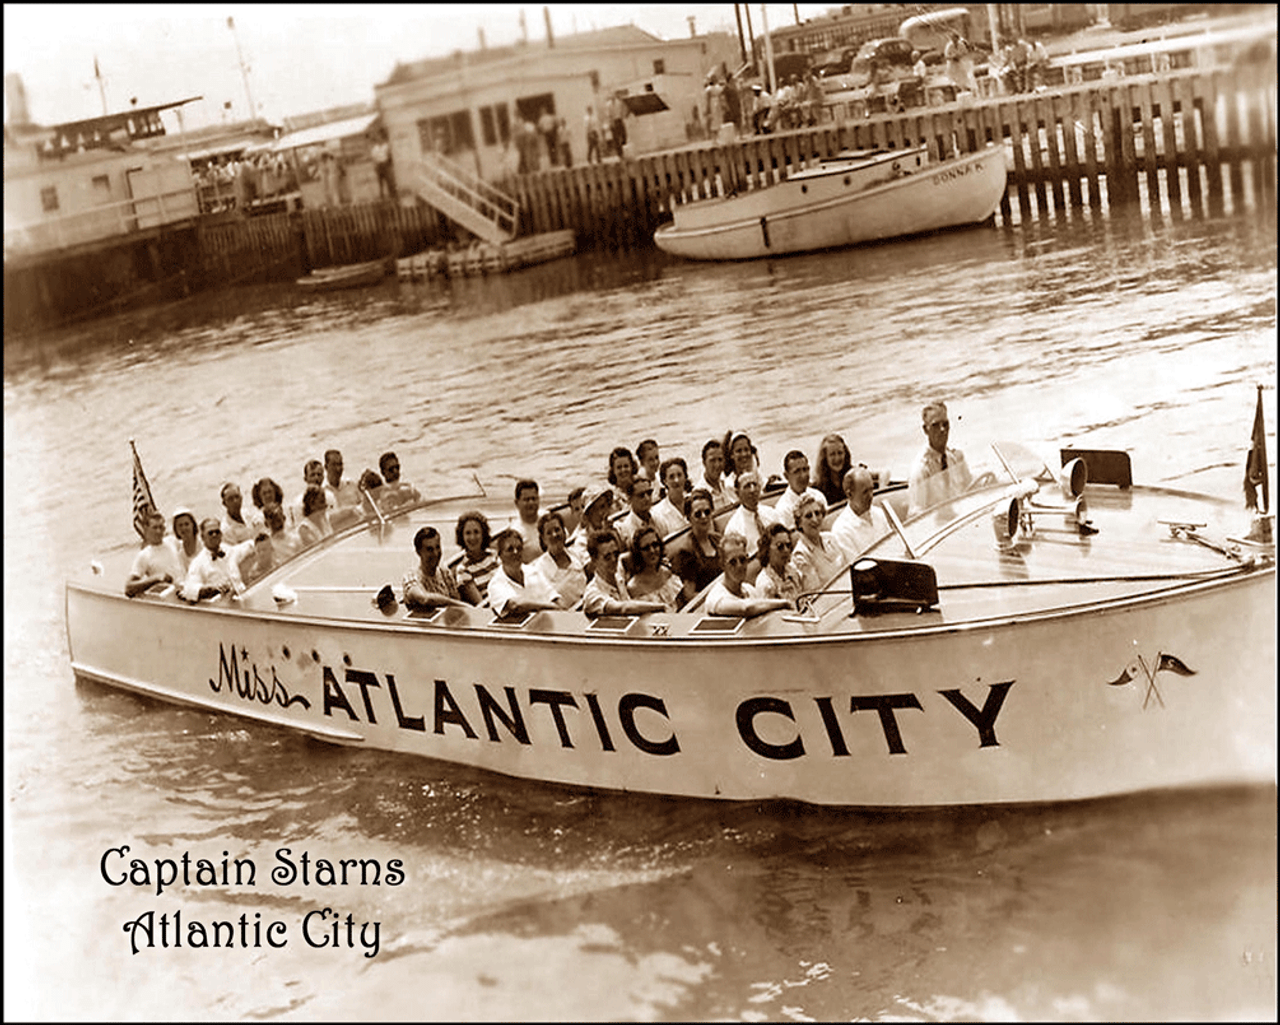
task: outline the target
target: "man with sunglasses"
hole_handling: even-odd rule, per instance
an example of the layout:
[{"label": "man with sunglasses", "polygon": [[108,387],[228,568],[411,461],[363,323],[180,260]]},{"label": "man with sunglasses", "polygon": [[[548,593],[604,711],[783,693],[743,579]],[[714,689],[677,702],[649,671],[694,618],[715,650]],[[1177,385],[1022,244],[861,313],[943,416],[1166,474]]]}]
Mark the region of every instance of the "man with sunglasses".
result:
[{"label": "man with sunglasses", "polygon": [[201,538],[205,546],[192,560],[179,597],[191,603],[225,595],[238,596],[245,590],[241,564],[255,555],[257,545],[266,541],[267,536],[264,532],[257,538],[224,547],[222,543],[223,533],[220,521],[214,518],[205,518],[200,525]]},{"label": "man with sunglasses", "polygon": [[773,610],[787,608],[791,605],[786,599],[753,597],[745,582],[748,562],[747,541],[741,535],[730,533],[725,535],[721,545],[721,555],[725,573],[713,583],[707,597],[705,607],[708,614],[722,616],[754,617]]},{"label": "man with sunglasses", "polygon": [[909,516],[966,492],[972,483],[972,476],[961,451],[947,447],[950,426],[946,404],[936,401],[924,406],[922,413],[922,427],[928,442],[913,464],[908,481]]}]

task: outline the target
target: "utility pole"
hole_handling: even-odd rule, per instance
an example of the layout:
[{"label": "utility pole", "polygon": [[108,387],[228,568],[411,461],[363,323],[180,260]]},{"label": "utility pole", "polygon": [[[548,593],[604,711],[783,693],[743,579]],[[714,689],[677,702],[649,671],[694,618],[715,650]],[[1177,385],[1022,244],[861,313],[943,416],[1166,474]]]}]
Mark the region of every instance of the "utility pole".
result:
[{"label": "utility pole", "polygon": [[104,116],[108,114],[108,109],[104,81],[100,71],[99,63],[97,55],[95,53],[94,62],[94,76],[97,81],[99,89],[102,107],[102,111]]},{"label": "utility pole", "polygon": [[252,98],[249,77],[249,70],[243,58],[236,31],[233,17],[228,16],[227,25],[233,36],[235,43],[239,65],[242,75],[248,106],[249,118],[253,120],[257,115],[255,105]]}]

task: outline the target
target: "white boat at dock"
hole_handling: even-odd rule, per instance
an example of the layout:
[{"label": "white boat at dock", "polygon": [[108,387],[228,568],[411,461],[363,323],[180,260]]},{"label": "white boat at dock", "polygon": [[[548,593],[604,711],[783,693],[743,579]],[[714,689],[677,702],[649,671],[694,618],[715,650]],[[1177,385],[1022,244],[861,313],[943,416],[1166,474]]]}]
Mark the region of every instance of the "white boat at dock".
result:
[{"label": "white boat at dock", "polygon": [[[1124,453],[1065,452],[1095,470],[1082,489],[1079,464],[1065,478],[1076,497],[1046,498],[1054,478],[1024,450],[1000,446],[1004,470],[970,492],[908,518],[792,612],[776,611],[751,619],[705,615],[698,597],[680,612],[589,619],[579,611],[541,611],[502,621],[486,607],[450,607],[419,613],[374,597],[414,565],[411,537],[426,522],[450,536],[458,514],[476,499],[443,500],[347,529],[265,575],[239,597],[187,605],[170,594],[123,597],[127,552],[107,570],[68,582],[66,611],[72,666],[78,676],[217,714],[234,714],[334,743],[403,752],[556,784],[699,798],[786,799],[841,806],[900,807],[1062,801],[1162,788],[1274,780],[1276,751],[1275,548],[1236,538],[1247,518],[1237,503],[1169,488],[1132,485]],[[876,498],[904,513],[900,489]]]},{"label": "white boat at dock", "polygon": [[931,165],[925,145],[898,150],[859,151],[824,161],[818,166],[796,172],[778,184],[725,197],[692,202],[674,208],[674,222],[656,230],[654,243],[665,252],[693,259],[716,260],[745,259],[842,247],[983,222],[994,214],[1005,191],[1006,163],[1002,148],[993,147]]}]

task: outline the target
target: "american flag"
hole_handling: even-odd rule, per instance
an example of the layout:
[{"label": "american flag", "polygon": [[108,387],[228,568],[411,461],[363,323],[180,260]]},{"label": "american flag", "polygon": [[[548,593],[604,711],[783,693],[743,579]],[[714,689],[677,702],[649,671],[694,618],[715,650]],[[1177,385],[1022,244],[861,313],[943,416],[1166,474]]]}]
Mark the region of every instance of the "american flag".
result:
[{"label": "american flag", "polygon": [[[1251,437],[1251,444],[1246,460],[1244,484],[1246,509],[1257,509],[1264,514],[1268,511],[1269,501],[1268,473],[1265,438],[1265,427],[1262,396],[1262,387],[1258,385],[1258,396],[1255,417]],[[1257,492],[1260,487],[1261,493],[1261,504],[1259,508]]]},{"label": "american flag", "polygon": [[133,464],[133,526],[141,538],[145,536],[145,525],[151,512],[157,509],[154,501],[133,440],[130,439]]}]

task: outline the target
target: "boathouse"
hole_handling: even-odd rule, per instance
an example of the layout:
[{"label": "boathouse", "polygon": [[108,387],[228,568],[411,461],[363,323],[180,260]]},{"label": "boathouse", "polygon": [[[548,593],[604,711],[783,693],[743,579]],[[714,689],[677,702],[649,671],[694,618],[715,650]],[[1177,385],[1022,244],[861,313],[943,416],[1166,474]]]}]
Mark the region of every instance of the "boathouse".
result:
[{"label": "boathouse", "polygon": [[513,172],[511,152],[521,123],[536,126],[545,113],[564,121],[563,133],[572,163],[582,164],[587,158],[586,112],[589,105],[603,122],[611,108],[623,118],[628,138],[627,155],[686,143],[686,127],[702,104],[706,75],[723,64],[737,66],[737,40],[723,32],[665,41],[631,25],[610,28],[468,52],[397,66],[387,81],[375,86],[376,99],[389,140],[393,162],[403,183],[425,154],[439,154],[489,182]]}]

